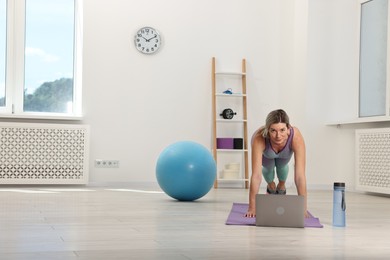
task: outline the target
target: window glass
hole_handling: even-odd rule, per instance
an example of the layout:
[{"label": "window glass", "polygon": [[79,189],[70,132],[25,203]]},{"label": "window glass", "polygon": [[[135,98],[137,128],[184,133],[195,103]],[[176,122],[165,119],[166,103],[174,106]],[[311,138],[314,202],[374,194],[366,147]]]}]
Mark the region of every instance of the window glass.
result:
[{"label": "window glass", "polygon": [[362,4],[361,9],[360,61],[359,95],[359,117],[378,116],[386,114],[386,92],[387,48],[388,0],[373,0]]},{"label": "window glass", "polygon": [[23,108],[25,112],[42,112],[65,113],[72,113],[74,96],[74,86],[73,82],[74,74],[74,45],[75,15],[74,0],[58,0],[54,1],[42,0],[26,0],[25,21],[26,26],[25,31],[25,57],[24,96]]},{"label": "window glass", "polygon": [[6,22],[7,18],[6,11],[7,9],[6,0],[0,0],[0,107],[3,107],[5,104],[5,93],[6,65],[6,28],[7,24]]}]

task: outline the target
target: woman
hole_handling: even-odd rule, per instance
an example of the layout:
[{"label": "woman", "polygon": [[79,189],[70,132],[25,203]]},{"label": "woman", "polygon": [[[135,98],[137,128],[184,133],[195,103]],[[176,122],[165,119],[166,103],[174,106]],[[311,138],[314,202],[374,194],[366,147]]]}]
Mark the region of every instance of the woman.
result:
[{"label": "woman", "polygon": [[[305,217],[308,217],[307,210],[307,195],[305,170],[306,156],[305,145],[303,137],[298,129],[290,125],[288,116],[284,110],[279,109],[269,113],[266,119],[266,125],[258,129],[254,134],[252,138],[252,172],[249,196],[249,205],[248,212],[244,215],[247,217],[256,217],[255,200],[257,194],[262,180],[262,174],[267,184],[267,193],[272,194],[286,194],[286,189],[285,184],[288,174],[288,164],[293,154],[295,159],[294,170],[294,179],[298,194],[304,196],[305,200]],[[277,186],[274,181],[275,173],[275,168],[278,180]]]}]

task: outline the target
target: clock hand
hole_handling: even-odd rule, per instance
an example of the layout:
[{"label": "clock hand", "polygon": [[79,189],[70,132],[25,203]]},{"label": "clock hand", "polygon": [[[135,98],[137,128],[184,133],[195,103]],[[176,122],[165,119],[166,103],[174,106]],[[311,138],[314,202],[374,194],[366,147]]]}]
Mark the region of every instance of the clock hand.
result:
[{"label": "clock hand", "polygon": [[157,37],[157,35],[155,35],[155,36],[149,39],[146,39],[147,43],[148,42],[152,39]]}]

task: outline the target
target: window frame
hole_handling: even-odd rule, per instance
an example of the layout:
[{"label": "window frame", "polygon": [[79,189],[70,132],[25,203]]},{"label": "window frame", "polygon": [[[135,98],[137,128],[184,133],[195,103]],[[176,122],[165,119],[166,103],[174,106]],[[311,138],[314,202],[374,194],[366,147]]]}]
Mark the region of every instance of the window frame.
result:
[{"label": "window frame", "polygon": [[83,0],[74,0],[75,13],[74,28],[74,41],[73,82],[74,86],[73,93],[73,111],[69,113],[39,112],[27,112],[23,111],[24,93],[24,83],[25,35],[25,14],[26,0],[7,0],[7,22],[6,45],[6,57],[5,106],[0,108],[0,118],[15,118],[38,119],[82,120],[82,51],[83,21],[82,17],[83,11]]}]

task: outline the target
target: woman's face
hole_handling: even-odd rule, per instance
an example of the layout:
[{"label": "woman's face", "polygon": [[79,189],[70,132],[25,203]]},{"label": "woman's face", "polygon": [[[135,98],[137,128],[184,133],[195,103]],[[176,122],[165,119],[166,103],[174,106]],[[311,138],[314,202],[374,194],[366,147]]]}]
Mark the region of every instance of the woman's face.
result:
[{"label": "woman's face", "polygon": [[286,123],[275,123],[277,124],[272,124],[269,129],[269,135],[272,143],[282,145],[284,145],[287,139],[288,139],[289,131],[288,127],[287,127]]}]

